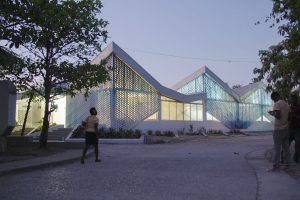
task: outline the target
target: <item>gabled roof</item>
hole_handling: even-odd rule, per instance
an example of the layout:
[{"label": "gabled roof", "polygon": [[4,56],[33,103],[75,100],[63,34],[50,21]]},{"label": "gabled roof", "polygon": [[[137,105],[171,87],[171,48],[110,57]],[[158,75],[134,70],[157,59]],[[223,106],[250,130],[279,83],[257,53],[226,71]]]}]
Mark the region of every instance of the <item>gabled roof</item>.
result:
[{"label": "gabled roof", "polygon": [[185,95],[176,91],[161,85],[157,80],[152,77],[149,73],[123,50],[115,43],[111,42],[96,58],[92,60],[92,64],[96,64],[101,62],[100,61],[108,57],[112,54],[114,54],[117,56],[136,71],[145,80],[151,85],[163,96],[174,99],[178,101],[185,102],[191,102],[206,98],[206,94],[204,93],[195,94],[191,95]]},{"label": "gabled roof", "polygon": [[259,88],[265,87],[265,85],[261,82],[255,82],[257,83],[252,83],[248,84],[248,85],[233,89],[235,93],[236,93],[241,97],[249,93],[250,92],[252,92],[258,89]]},{"label": "gabled roof", "polygon": [[199,69],[182,80],[173,86],[172,85],[172,89],[177,90],[185,85],[191,81],[204,74],[208,74],[211,77],[217,82],[221,85],[224,90],[231,95],[236,99],[238,100],[239,98],[239,96],[225,83],[215,74],[206,66],[204,66]]}]

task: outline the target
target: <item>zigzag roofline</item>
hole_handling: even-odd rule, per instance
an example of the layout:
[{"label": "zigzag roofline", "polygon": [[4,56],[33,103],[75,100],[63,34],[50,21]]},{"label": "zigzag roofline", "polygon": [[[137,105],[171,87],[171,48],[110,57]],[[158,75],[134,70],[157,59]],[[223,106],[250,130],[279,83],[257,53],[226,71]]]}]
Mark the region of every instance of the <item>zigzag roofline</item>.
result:
[{"label": "zigzag roofline", "polygon": [[243,86],[239,88],[233,89],[235,93],[239,95],[241,97],[242,97],[248,94],[253,91],[254,91],[258,88],[264,88],[265,86],[266,85],[262,82],[258,82],[254,83],[251,83],[247,85]]},{"label": "zigzag roofline", "polygon": [[210,76],[217,82],[231,95],[236,99],[239,100],[239,95],[238,95],[225,83],[214,73],[206,66],[204,66],[199,69],[185,78],[183,79],[173,86],[172,85],[172,89],[177,90],[191,81],[200,76],[204,74],[208,74]]},{"label": "zigzag roofline", "polygon": [[114,54],[124,61],[127,64],[131,67],[150,84],[162,95],[182,102],[191,102],[207,98],[205,93],[194,94],[192,95],[185,95],[176,91],[161,85],[157,80],[152,77],[149,73],[122,49],[115,43],[111,42],[97,57],[93,59],[91,63],[94,64],[98,64],[102,60],[108,57],[112,54]]}]

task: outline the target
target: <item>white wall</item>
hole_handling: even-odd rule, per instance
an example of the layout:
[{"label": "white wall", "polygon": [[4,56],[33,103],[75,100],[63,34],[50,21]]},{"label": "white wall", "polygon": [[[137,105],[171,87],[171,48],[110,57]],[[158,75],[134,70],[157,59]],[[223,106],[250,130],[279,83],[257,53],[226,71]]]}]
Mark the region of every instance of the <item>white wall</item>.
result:
[{"label": "white wall", "polygon": [[[216,121],[170,121],[164,120],[162,121],[145,121],[140,123],[135,129],[138,129],[145,133],[149,130],[152,130],[154,133],[156,130],[165,131],[171,131],[176,132],[184,130],[187,134],[189,132],[191,123],[193,126],[193,130],[196,131],[200,128],[205,127],[206,131],[213,130],[221,130],[224,132],[228,132],[231,130],[225,126],[220,122]],[[257,122],[259,121],[255,122],[247,129],[241,130],[244,131],[254,132],[265,131],[272,131],[273,127],[272,123],[266,122]]]},{"label": "white wall", "polygon": [[0,81],[0,89],[1,93],[0,104],[0,135],[5,131],[8,126],[15,126],[16,98],[16,91],[15,87],[11,82],[5,81]]},{"label": "white wall", "polygon": [[247,131],[251,131],[249,132],[254,131],[252,132],[261,131],[273,131],[273,124],[269,122],[255,121],[257,122],[255,122],[249,127],[247,127],[249,128],[244,130]]},{"label": "white wall", "polygon": [[55,99],[55,103],[58,107],[57,110],[52,113],[52,117],[53,123],[54,123],[61,125],[65,125],[66,111],[66,98],[65,96],[60,98],[56,100]]},{"label": "white wall", "polygon": [[193,125],[193,130],[196,131],[201,128],[204,127],[207,131],[210,130],[222,130],[223,132],[227,132],[230,130],[221,123],[216,121],[170,121],[164,120],[162,121],[145,121],[140,123],[135,129],[138,129],[145,133],[149,130],[152,130],[154,133],[156,130],[165,131],[171,131],[176,132],[184,130],[187,133],[190,129],[190,125]]}]

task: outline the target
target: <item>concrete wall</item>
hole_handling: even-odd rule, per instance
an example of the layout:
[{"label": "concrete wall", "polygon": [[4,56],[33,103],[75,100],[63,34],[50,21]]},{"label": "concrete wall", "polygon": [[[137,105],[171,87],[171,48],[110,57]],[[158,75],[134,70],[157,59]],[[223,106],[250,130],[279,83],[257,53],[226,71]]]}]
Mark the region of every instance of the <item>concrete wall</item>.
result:
[{"label": "concrete wall", "polygon": [[268,131],[273,131],[273,124],[269,122],[265,122],[258,121],[254,122],[251,126],[244,130],[246,131],[253,132]]},{"label": "concrete wall", "polygon": [[[37,126],[40,120],[42,120],[44,110],[43,107],[43,102],[31,102],[31,107],[29,111],[26,123],[26,127],[32,127],[32,128]],[[16,119],[18,123],[18,125],[23,125],[24,120],[26,111],[27,110],[28,102],[29,99],[28,98],[24,98],[24,99],[17,100],[17,111]]]},{"label": "concrete wall", "polygon": [[[203,127],[207,130],[205,131],[214,130],[221,130],[226,133],[227,132],[231,130],[225,126],[221,122],[215,121],[163,121],[144,121],[139,124],[135,129],[138,129],[145,133],[149,130],[152,130],[154,133],[156,130],[165,131],[171,131],[176,132],[184,130],[184,132],[188,133],[190,129],[190,125],[193,125],[193,130],[196,131],[201,128]],[[244,129],[241,131],[251,132],[272,131],[273,129],[273,124],[269,122],[263,122],[257,121],[252,124],[248,129]]]},{"label": "concrete wall", "polygon": [[10,82],[6,81],[0,81],[0,91],[1,95],[0,102],[0,152],[1,152],[5,151],[6,147],[6,136],[9,135],[15,125],[16,102],[16,89],[14,85]]},{"label": "concrete wall", "polygon": [[221,123],[216,121],[169,121],[165,120],[167,121],[145,121],[140,123],[135,129],[138,129],[145,133],[149,130],[152,130],[154,133],[156,130],[165,131],[171,131],[176,132],[185,130],[183,131],[187,133],[188,133],[190,129],[190,124],[191,126],[192,124],[194,132],[203,127],[208,131],[211,130],[221,130],[224,132],[228,132],[229,130],[228,128]]}]

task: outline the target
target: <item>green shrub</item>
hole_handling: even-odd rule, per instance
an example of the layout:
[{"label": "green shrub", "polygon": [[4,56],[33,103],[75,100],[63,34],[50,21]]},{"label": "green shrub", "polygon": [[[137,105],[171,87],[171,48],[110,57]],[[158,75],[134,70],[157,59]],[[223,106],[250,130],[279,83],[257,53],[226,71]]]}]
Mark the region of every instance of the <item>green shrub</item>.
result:
[{"label": "green shrub", "polygon": [[189,126],[189,133],[192,134],[193,134],[194,130],[193,125],[191,123]]},{"label": "green shrub", "polygon": [[130,130],[126,130],[126,138],[136,138],[135,133],[132,129],[128,129]]},{"label": "green shrub", "polygon": [[147,135],[152,135],[153,133],[153,131],[152,130],[148,130],[147,133]]},{"label": "green shrub", "polygon": [[142,133],[141,130],[136,129],[134,133],[135,133],[136,138],[137,138],[141,137]]},{"label": "green shrub", "polygon": [[238,129],[232,129],[227,133],[236,134],[241,134],[242,132]]},{"label": "green shrub", "polygon": [[209,129],[208,134],[217,135],[222,135],[223,133],[223,131],[221,130],[210,130]]},{"label": "green shrub", "polygon": [[104,138],[105,134],[105,130],[104,127],[102,127],[98,129],[98,134],[99,138]]},{"label": "green shrub", "polygon": [[125,134],[127,133],[125,129],[124,131],[121,127],[117,133],[116,133],[115,137],[118,138],[126,138],[127,135]]},{"label": "green shrub", "polygon": [[161,131],[157,130],[155,133],[156,136],[161,136]]},{"label": "green shrub", "polygon": [[105,138],[115,138],[116,136],[116,132],[114,128],[109,128],[108,134],[106,134],[107,137]]},{"label": "green shrub", "polygon": [[198,135],[202,134],[206,134],[206,129],[203,127],[201,127],[197,129],[197,133]]},{"label": "green shrub", "polygon": [[185,128],[182,129],[177,132],[178,135],[184,135],[185,131]]},{"label": "green shrub", "polygon": [[163,133],[165,134],[163,135],[170,137],[175,137],[175,134],[171,131],[167,131]]},{"label": "green shrub", "polygon": [[[119,129],[119,131],[114,131],[116,130],[112,128],[106,129],[102,127],[100,129],[99,127],[98,134],[99,138],[111,139],[116,138],[140,138],[141,136],[141,132],[140,130],[136,130],[134,131],[130,129],[129,130]],[[72,135],[72,138],[84,138],[84,129],[82,126],[78,126],[74,131]]]},{"label": "green shrub", "polygon": [[83,128],[80,124],[73,132],[72,136],[70,137],[75,138],[84,138],[84,126]]}]

